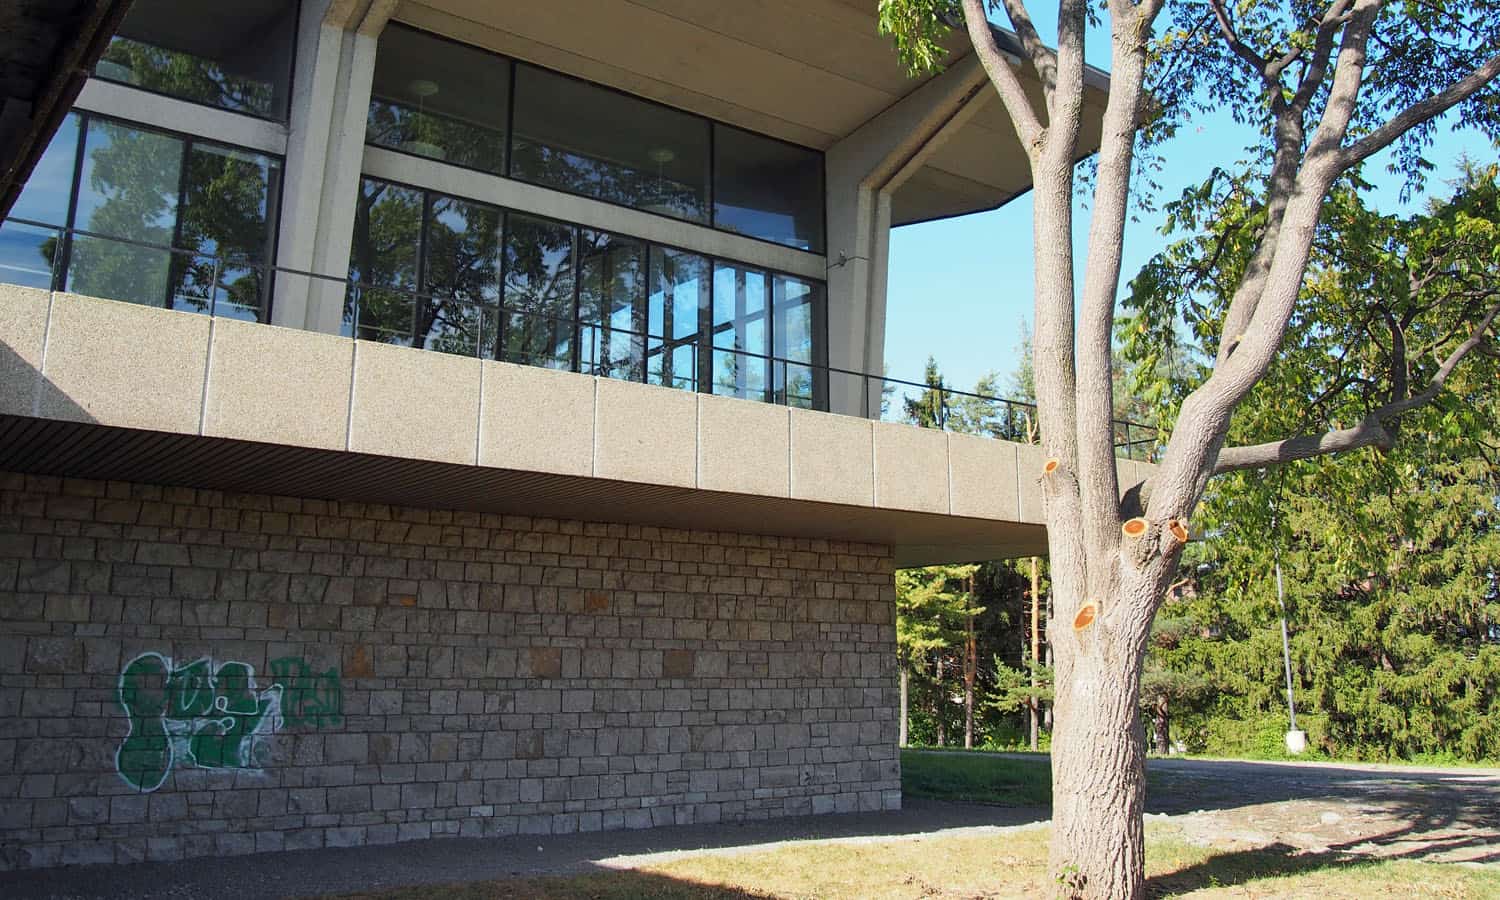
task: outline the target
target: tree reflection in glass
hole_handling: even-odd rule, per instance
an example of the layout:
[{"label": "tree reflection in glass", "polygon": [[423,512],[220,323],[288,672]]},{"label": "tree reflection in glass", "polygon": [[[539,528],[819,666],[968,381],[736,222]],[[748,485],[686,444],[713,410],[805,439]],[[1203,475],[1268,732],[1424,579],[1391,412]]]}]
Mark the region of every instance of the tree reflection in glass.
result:
[{"label": "tree reflection in glass", "polygon": [[[184,145],[182,139],[93,118],[88,125],[74,227],[108,237],[77,236],[73,241],[66,290],[76,293],[155,306],[164,306],[172,268],[170,251],[174,237]],[[110,240],[116,237],[156,245],[160,249]]]},{"label": "tree reflection in glass", "polygon": [[772,281],[776,351],[774,355],[785,362],[778,361],[775,366],[776,402],[786,405],[812,409],[819,406],[818,398],[822,385],[818,343],[815,338],[822,315],[823,296],[820,287],[807,282],[781,275],[774,275]]},{"label": "tree reflection in glass", "polygon": [[500,211],[492,206],[432,194],[424,245],[426,256],[424,267],[422,296],[416,302],[414,346],[467,355],[488,354],[498,328]]},{"label": "tree reflection in glass", "polygon": [[579,314],[581,326],[580,371],[624,380],[642,381],[644,376],[645,338],[645,286],[646,246],[643,242],[604,232],[582,229],[580,233],[580,257]]},{"label": "tree reflection in glass", "polygon": [[[67,225],[81,122],[80,114],[70,113],[53,136],[10,211],[10,219],[0,223],[0,282],[50,290],[54,285],[54,273],[61,264],[61,229]],[[39,224],[24,224],[17,219]]]},{"label": "tree reflection in glass", "polygon": [[647,327],[649,346],[646,375],[648,382],[688,390],[696,390],[698,382],[698,340],[702,313],[709,308],[710,298],[709,260],[701,255],[653,245],[651,249],[651,286]]},{"label": "tree reflection in glass", "polygon": [[285,120],[290,86],[294,34],[299,5],[295,0],[238,0],[232,3],[204,3],[199,0],[135,0],[94,70],[96,77],[227,110],[265,118]]},{"label": "tree reflection in glass", "polygon": [[766,308],[767,278],[766,273],[727,263],[721,263],[715,266],[711,339],[713,348],[711,393],[727,396],[767,401],[769,347]]},{"label": "tree reflection in glass", "polygon": [[509,60],[482,51],[394,24],[380,34],[365,137],[369,143],[496,174],[504,174],[506,103],[510,73]]},{"label": "tree reflection in glass", "polygon": [[565,369],[573,368],[573,344],[576,325],[574,303],[574,229],[570,226],[532,217],[510,213],[506,218],[501,359],[515,363]]},{"label": "tree reflection in glass", "polygon": [[708,222],[709,123],[695,116],[561,75],[522,64],[516,67],[511,174],[514,178],[694,222]]},{"label": "tree reflection in glass", "polygon": [[274,220],[274,205],[280,194],[280,164],[268,156],[195,142],[191,147],[184,173],[183,200],[176,246],[190,254],[173,254],[172,305],[250,321],[262,321],[271,243],[267,223]]},{"label": "tree reflection in glass", "polygon": [[364,339],[411,346],[414,330],[414,296],[418,290],[418,264],[424,199],[422,191],[367,178],[362,180],[356,211],[350,266],[350,286],[345,303],[345,333]]}]

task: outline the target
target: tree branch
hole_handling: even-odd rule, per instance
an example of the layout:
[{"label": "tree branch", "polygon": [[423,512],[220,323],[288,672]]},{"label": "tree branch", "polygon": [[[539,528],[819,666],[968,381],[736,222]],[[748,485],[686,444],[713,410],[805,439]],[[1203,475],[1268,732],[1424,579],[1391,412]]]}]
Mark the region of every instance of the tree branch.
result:
[{"label": "tree branch", "polygon": [[1026,6],[1024,0],[1003,0],[1003,6],[1014,30],[1037,73],[1044,87],[1045,96],[1049,102],[1056,85],[1056,58],[1052,50],[1042,41]]},{"label": "tree branch", "polygon": [[987,19],[983,0],[962,0],[966,29],[977,56],[1005,106],[1022,145],[1033,159],[1046,132],[1037,115],[1018,78],[998,44]]},{"label": "tree branch", "polygon": [[[1119,287],[1134,149],[1143,98],[1148,43],[1153,27],[1146,8],[1119,1],[1110,5],[1112,56],[1110,89],[1104,113],[1075,355],[1077,377],[1076,416],[1081,496],[1085,515],[1085,537],[1091,555],[1101,559],[1115,553],[1119,538],[1117,511],[1119,494],[1114,456],[1113,425],[1112,340],[1116,297]],[[1090,587],[1091,591],[1103,590],[1103,584]]]},{"label": "tree branch", "polygon": [[1365,159],[1389,145],[1407,131],[1441,114],[1469,97],[1500,75],[1500,53],[1497,53],[1460,80],[1439,93],[1412,104],[1367,135],[1354,143],[1341,149],[1337,158],[1339,166],[1345,169]]},{"label": "tree branch", "polygon": [[1450,353],[1426,387],[1419,393],[1393,401],[1371,412],[1355,426],[1315,435],[1304,435],[1272,442],[1221,449],[1213,469],[1213,475],[1234,471],[1257,468],[1372,446],[1389,449],[1394,441],[1387,426],[1404,414],[1429,403],[1437,397],[1450,375],[1466,356],[1481,346],[1489,329],[1500,314],[1500,304],[1492,307],[1467,339]]},{"label": "tree branch", "polygon": [[1269,85],[1268,66],[1266,59],[1245,44],[1239,37],[1228,12],[1221,0],[1210,0],[1210,5],[1221,34],[1230,50],[1250,67]]}]

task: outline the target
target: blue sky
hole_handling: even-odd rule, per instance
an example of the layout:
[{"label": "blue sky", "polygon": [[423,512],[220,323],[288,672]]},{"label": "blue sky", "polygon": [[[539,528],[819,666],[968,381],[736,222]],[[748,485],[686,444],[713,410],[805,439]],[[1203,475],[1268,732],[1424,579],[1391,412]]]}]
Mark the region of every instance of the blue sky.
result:
[{"label": "blue sky", "polygon": [[[1008,376],[1015,366],[1022,323],[1031,320],[1033,273],[1031,227],[1032,205],[1029,193],[994,211],[892,230],[886,336],[886,367],[890,377],[920,382],[928,354],[935,355],[948,383],[967,389],[986,373],[996,371]],[[1203,181],[1214,167],[1242,159],[1256,135],[1224,113],[1205,118],[1183,129],[1162,150],[1169,165],[1155,178],[1162,186],[1157,200],[1175,199],[1187,187]],[[1427,194],[1444,194],[1463,154],[1477,160],[1495,159],[1495,148],[1478,133],[1441,128],[1427,157],[1436,167],[1426,185]],[[1164,244],[1160,214],[1147,214],[1127,226],[1122,285]],[[1420,195],[1407,204],[1399,203],[1400,179],[1385,172],[1385,161],[1377,157],[1364,174],[1376,184],[1373,204],[1384,212],[1404,212],[1426,200]],[[1107,62],[1107,36],[1096,31],[1089,35],[1089,61],[1097,65]],[[1082,257],[1088,212],[1080,206],[1075,217],[1076,251]]]}]

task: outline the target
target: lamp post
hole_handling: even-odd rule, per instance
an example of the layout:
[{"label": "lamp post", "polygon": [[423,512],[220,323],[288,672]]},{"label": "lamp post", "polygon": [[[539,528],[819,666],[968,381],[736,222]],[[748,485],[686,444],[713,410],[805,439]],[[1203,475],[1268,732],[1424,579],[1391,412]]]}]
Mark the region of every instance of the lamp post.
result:
[{"label": "lamp post", "polygon": [[1304,752],[1306,748],[1306,735],[1297,726],[1288,631],[1282,574],[1278,548],[1274,564],[1278,604],[1280,611],[1280,625],[1283,648],[1283,658],[1286,687],[1285,688],[1289,714],[1289,728],[1285,736],[1285,745],[1288,752],[1295,755]]},{"label": "lamp post", "polygon": [[[1280,563],[1280,551],[1279,520],[1276,501],[1279,497],[1282,480],[1278,480],[1278,491],[1270,503],[1272,514],[1272,538],[1276,542],[1273,552],[1273,560],[1282,644],[1286,699],[1289,713],[1289,728],[1285,735],[1285,746],[1288,753],[1295,755],[1301,754],[1306,748],[1306,734],[1297,728],[1293,679],[1290,655],[1289,638],[1282,571]],[[1265,469],[1259,470],[1264,477]]]}]

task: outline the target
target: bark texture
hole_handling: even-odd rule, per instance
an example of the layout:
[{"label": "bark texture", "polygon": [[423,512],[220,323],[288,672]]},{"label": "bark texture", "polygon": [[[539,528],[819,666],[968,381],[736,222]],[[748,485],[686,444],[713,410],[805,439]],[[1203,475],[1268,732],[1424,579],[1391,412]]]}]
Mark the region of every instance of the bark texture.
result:
[{"label": "bark texture", "polygon": [[[1234,5],[1210,0],[1203,25],[1223,42],[1229,65],[1243,65],[1262,92],[1272,122],[1265,227],[1226,313],[1224,337],[1211,375],[1183,402],[1150,486],[1134,487],[1122,509],[1114,453],[1111,342],[1136,144],[1146,106],[1147,45],[1164,0],[1110,0],[1111,78],[1103,116],[1082,291],[1075,283],[1073,191],[1084,95],[1083,39],[1089,8],[1084,0],[1059,0],[1056,50],[1046,48],[1022,0],[1000,0],[1029,66],[1042,86],[1040,99],[1024,85],[989,25],[987,0],[961,0],[965,29],[1027,155],[1032,182],[1035,273],[1033,364],[1042,449],[1058,466],[1036,476],[1042,485],[1050,558],[1048,654],[1055,668],[1055,699],[1051,708],[1054,805],[1051,870],[1065,896],[1135,900],[1144,894],[1144,742],[1139,730],[1140,679],[1151,623],[1177,567],[1183,544],[1167,523],[1189,522],[1212,474],[1389,441],[1387,421],[1435,397],[1452,366],[1476,345],[1500,314],[1498,307],[1426,390],[1405,396],[1354,429],[1243,448],[1223,448],[1231,415],[1272,364],[1297,303],[1323,201],[1339,176],[1410,129],[1448,110],[1500,75],[1500,54],[1455,77],[1449,87],[1412,103],[1352,142],[1349,133],[1365,78],[1367,47],[1386,0],[1329,0],[1305,13],[1308,39],[1295,49],[1264,57],[1237,33]],[[1121,523],[1137,514],[1147,521],[1146,533],[1121,546]],[[1164,708],[1158,740],[1169,744]],[[1089,605],[1097,615],[1077,617]]]}]

